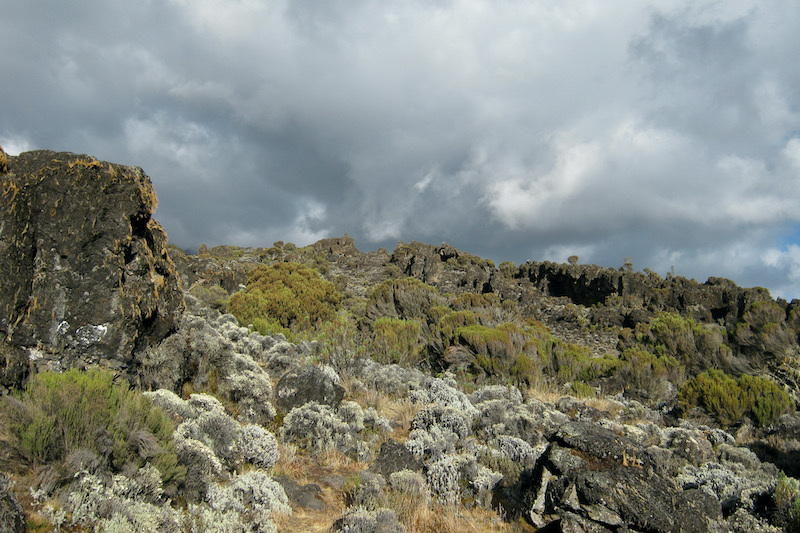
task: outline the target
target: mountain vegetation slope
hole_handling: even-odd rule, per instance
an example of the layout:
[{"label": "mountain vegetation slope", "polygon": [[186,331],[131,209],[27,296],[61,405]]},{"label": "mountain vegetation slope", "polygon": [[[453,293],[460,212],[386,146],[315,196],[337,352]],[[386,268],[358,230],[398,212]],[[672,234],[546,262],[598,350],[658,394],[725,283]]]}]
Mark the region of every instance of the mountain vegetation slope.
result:
[{"label": "mountain vegetation slope", "polygon": [[[5,362],[0,373],[0,527],[10,531],[491,531],[636,532],[800,530],[800,418],[794,410],[800,398],[800,303],[772,299],[768,292],[714,277],[703,283],[679,277],[578,264],[492,262],[443,244],[399,243],[393,251],[360,252],[348,235],[301,247],[279,241],[263,248],[205,247],[192,255],[166,243],[166,236],[151,216],[156,196],[144,172],[72,154],[37,152],[9,158],[2,174],[0,253],[0,348]],[[70,237],[43,212],[48,209],[64,218]]]}]

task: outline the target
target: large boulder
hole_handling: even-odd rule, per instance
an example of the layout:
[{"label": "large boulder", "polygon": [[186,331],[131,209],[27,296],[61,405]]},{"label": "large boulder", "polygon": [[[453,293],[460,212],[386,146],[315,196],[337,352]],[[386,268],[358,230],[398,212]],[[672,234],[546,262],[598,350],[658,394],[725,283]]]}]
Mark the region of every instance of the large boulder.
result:
[{"label": "large boulder", "polygon": [[166,252],[167,234],[152,217],[157,201],[150,179],[141,169],[103,162],[86,155],[36,151],[9,158],[6,172],[0,173],[0,335],[0,353],[4,359],[0,374],[0,382],[6,386],[20,385],[27,367],[54,368],[100,364],[135,375],[137,355],[175,331],[184,306],[178,275]]}]

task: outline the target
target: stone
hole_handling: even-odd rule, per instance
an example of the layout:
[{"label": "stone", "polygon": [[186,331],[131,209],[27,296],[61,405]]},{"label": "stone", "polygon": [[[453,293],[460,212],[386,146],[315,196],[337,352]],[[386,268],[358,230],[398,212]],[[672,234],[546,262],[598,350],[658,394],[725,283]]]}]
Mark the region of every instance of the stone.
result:
[{"label": "stone", "polygon": [[393,440],[388,440],[381,445],[378,455],[370,468],[373,471],[382,475],[385,479],[389,479],[391,474],[403,470],[408,470],[422,473],[425,465],[410,451],[403,444]]},{"label": "stone", "polygon": [[184,307],[178,274],[166,251],[167,234],[152,217],[157,201],[150,179],[142,169],[98,161],[90,156],[34,150],[8,159],[8,172],[0,176],[0,335],[11,364],[0,370],[0,380],[7,385],[19,385],[18,348],[28,351],[30,362],[38,368],[59,368],[99,364],[102,359],[118,362],[129,375],[136,374],[136,355],[170,335],[176,328]]},{"label": "stone", "polygon": [[17,497],[9,480],[2,474],[0,474],[0,533],[22,533],[26,531],[26,521],[23,509]]},{"label": "stone", "polygon": [[276,390],[276,405],[285,412],[289,412],[292,408],[299,407],[313,401],[321,405],[326,405],[335,408],[341,403],[344,395],[344,389],[340,383],[340,378],[332,368],[325,366],[306,365],[306,366],[287,372],[279,381]]},{"label": "stone", "polygon": [[295,481],[284,475],[274,478],[283,488],[291,504],[307,509],[319,511],[323,511],[327,509],[327,505],[322,499],[322,490],[319,485],[312,483],[301,485]]}]

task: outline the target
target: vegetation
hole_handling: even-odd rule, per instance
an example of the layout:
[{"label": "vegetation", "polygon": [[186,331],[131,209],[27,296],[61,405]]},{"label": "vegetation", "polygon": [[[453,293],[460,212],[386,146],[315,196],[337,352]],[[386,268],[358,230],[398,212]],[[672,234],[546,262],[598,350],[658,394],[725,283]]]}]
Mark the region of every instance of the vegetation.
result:
[{"label": "vegetation", "polygon": [[794,405],[786,392],[773,382],[767,379],[744,374],[737,379],[719,370],[709,369],[696,376],[684,384],[679,393],[679,401],[685,411],[700,405],[718,419],[723,426],[730,426],[742,421],[744,415],[750,416],[758,426],[763,426],[776,422],[780,416],[794,411]]},{"label": "vegetation", "polygon": [[229,311],[243,324],[252,324],[254,328],[262,333],[290,331],[295,332],[317,326],[322,321],[332,319],[335,315],[342,296],[338,289],[330,282],[321,278],[317,271],[302,264],[291,262],[282,262],[268,266],[260,265],[250,273],[246,289],[232,295],[228,304]]},{"label": "vegetation", "polygon": [[100,468],[119,473],[128,465],[138,468],[149,462],[158,468],[165,483],[181,481],[186,469],[178,465],[172,440],[173,423],[165,414],[140,393],[130,389],[124,381],[116,382],[113,373],[101,370],[82,371],[73,369],[63,373],[46,372],[35,375],[28,383],[26,389],[13,396],[4,397],[0,403],[4,416],[0,418],[2,445],[14,460],[7,466],[18,469],[51,465],[56,471],[63,471],[65,459],[80,451]]},{"label": "vegetation", "polygon": [[785,523],[788,531],[796,531],[800,530],[800,488],[798,488],[798,481],[782,472],[779,475],[773,494],[773,499],[778,512]]},{"label": "vegetation", "polygon": [[420,342],[420,336],[421,326],[419,321],[381,317],[373,323],[372,355],[374,359],[383,364],[402,364],[408,366],[415,366],[419,363],[422,346]]}]

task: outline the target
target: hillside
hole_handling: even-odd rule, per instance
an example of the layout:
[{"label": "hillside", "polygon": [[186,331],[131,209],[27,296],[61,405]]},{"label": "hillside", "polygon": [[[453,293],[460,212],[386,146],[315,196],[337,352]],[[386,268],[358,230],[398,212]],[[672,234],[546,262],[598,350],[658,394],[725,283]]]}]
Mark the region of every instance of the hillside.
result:
[{"label": "hillside", "polygon": [[566,532],[795,531],[800,527],[800,462],[800,421],[794,406],[800,399],[800,303],[772,299],[767,291],[712,277],[705,284],[684,278],[578,264],[491,262],[444,244],[401,243],[392,251],[361,252],[347,235],[300,247],[280,241],[261,248],[220,246],[189,254],[171,245],[152,215],[156,196],[143,170],[98,161],[89,156],[39,151],[8,158],[3,167],[0,238],[0,346],[5,363],[1,370],[0,467],[15,484],[0,483],[0,530],[42,530],[151,531],[562,531]]}]

